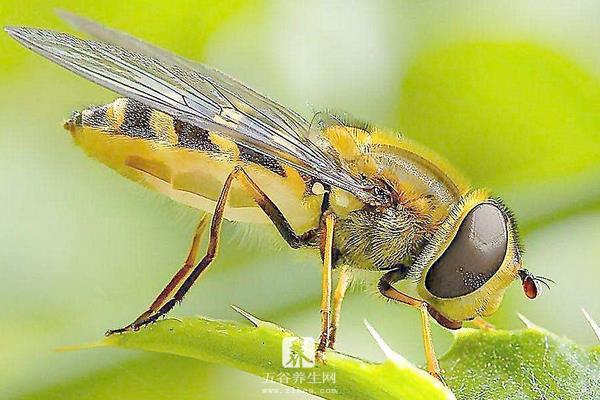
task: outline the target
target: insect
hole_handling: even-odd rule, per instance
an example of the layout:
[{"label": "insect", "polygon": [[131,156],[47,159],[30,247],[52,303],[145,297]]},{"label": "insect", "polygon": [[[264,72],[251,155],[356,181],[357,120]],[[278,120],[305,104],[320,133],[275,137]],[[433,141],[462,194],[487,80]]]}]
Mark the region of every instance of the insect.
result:
[{"label": "insect", "polygon": [[[21,44],[69,70],[124,96],[109,104],[77,112],[64,124],[76,143],[89,154],[121,174],[186,205],[208,212],[200,220],[186,261],[147,310],[127,326],[107,334],[139,329],[165,315],[180,301],[217,255],[222,219],[259,223],[272,223],[291,248],[309,247],[320,251],[322,262],[321,329],[315,357],[322,362],[327,348],[334,348],[342,301],[353,269],[361,269],[380,274],[378,289],[385,298],[417,308],[421,315],[428,372],[441,378],[430,335],[429,316],[448,329],[459,329],[466,320],[486,324],[481,318],[495,313],[509,284],[520,277],[526,296],[534,299],[545,280],[524,270],[516,223],[508,208],[485,189],[471,189],[467,181],[436,153],[391,132],[329,112],[316,113],[311,122],[219,71],[177,56],[139,40],[76,15],[61,12],[63,18],[96,40],[83,40],[64,33],[25,27],[6,27],[6,31]],[[413,281],[418,297],[399,292],[393,285],[400,280]],[[205,255],[196,263],[202,236],[207,229],[209,238]],[[332,288],[332,272],[339,270],[337,286]]]}]

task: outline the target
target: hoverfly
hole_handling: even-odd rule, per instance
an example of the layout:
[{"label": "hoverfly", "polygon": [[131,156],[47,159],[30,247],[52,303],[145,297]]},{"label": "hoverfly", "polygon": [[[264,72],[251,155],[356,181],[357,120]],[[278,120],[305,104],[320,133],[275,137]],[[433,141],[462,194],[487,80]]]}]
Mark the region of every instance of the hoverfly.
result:
[{"label": "hoverfly", "polygon": [[[326,349],[334,347],[342,302],[353,268],[382,273],[378,286],[382,296],[420,310],[428,371],[441,379],[430,336],[429,316],[448,329],[459,329],[465,320],[485,324],[481,318],[495,313],[510,282],[520,277],[526,296],[536,298],[539,285],[547,282],[524,270],[516,223],[507,207],[486,190],[471,190],[467,181],[437,154],[396,134],[328,112],[318,113],[311,122],[219,71],[169,53],[130,36],[63,11],[62,18],[98,40],[83,40],[61,32],[23,27],[6,27],[6,31],[21,44],[75,73],[124,96],[107,105],[76,111],[64,126],[87,153],[123,175],[184,204],[212,214],[201,218],[185,263],[145,312],[124,328],[111,330],[108,334],[138,329],[167,314],[184,296],[217,255],[222,219],[256,223],[272,223],[291,248],[309,247],[320,251],[322,262],[321,329],[315,356],[322,361]],[[392,285],[402,279],[414,282],[418,298],[401,292]],[[207,228],[209,237],[205,255],[196,263],[201,236]],[[332,295],[332,269],[339,269],[338,282]]]}]

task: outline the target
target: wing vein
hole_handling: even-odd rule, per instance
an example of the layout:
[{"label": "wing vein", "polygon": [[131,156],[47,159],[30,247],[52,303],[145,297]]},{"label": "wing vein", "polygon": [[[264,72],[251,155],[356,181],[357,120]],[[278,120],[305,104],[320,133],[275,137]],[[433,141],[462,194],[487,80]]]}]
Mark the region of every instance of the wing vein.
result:
[{"label": "wing vein", "polygon": [[269,99],[221,72],[179,57],[122,33],[115,31],[73,15],[67,13],[66,18],[77,26],[108,42],[80,39],[70,35],[53,31],[22,27],[5,28],[11,36],[27,47],[56,63],[89,80],[195,125],[214,132],[265,155],[274,157],[318,180],[351,192],[364,201],[377,201],[371,191],[372,183],[359,176],[355,176],[338,158],[328,152],[326,147],[322,148],[307,135],[311,125],[298,114]]}]

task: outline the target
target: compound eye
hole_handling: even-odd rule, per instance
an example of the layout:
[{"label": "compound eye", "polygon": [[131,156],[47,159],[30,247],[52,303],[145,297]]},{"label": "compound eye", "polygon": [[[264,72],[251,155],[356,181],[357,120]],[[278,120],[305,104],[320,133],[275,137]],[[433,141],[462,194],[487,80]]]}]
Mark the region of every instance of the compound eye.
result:
[{"label": "compound eye", "polygon": [[484,203],[476,206],[467,214],[448,248],[434,263],[428,271],[425,282],[425,286],[433,295],[443,298],[450,298],[462,296],[472,292],[484,285],[498,270],[502,264],[507,251],[508,235],[506,221],[502,213],[494,204]]}]

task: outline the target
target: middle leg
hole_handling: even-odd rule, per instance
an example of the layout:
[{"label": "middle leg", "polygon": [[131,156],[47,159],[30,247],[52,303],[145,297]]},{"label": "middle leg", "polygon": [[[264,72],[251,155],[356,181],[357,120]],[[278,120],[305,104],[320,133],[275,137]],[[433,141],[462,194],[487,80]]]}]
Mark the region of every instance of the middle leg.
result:
[{"label": "middle leg", "polygon": [[350,272],[348,266],[342,266],[339,271],[338,280],[334,293],[332,302],[331,319],[329,331],[329,341],[327,347],[331,349],[334,349],[337,334],[337,330],[341,315],[341,308],[344,297],[350,281]]},{"label": "middle leg", "polygon": [[329,339],[329,335],[331,300],[331,294],[332,282],[331,278],[332,268],[333,234],[335,221],[335,217],[333,213],[326,213],[324,216],[325,222],[321,248],[323,260],[322,273],[322,286],[321,309],[321,330],[315,356],[315,360],[319,362],[323,362],[323,358]]}]

